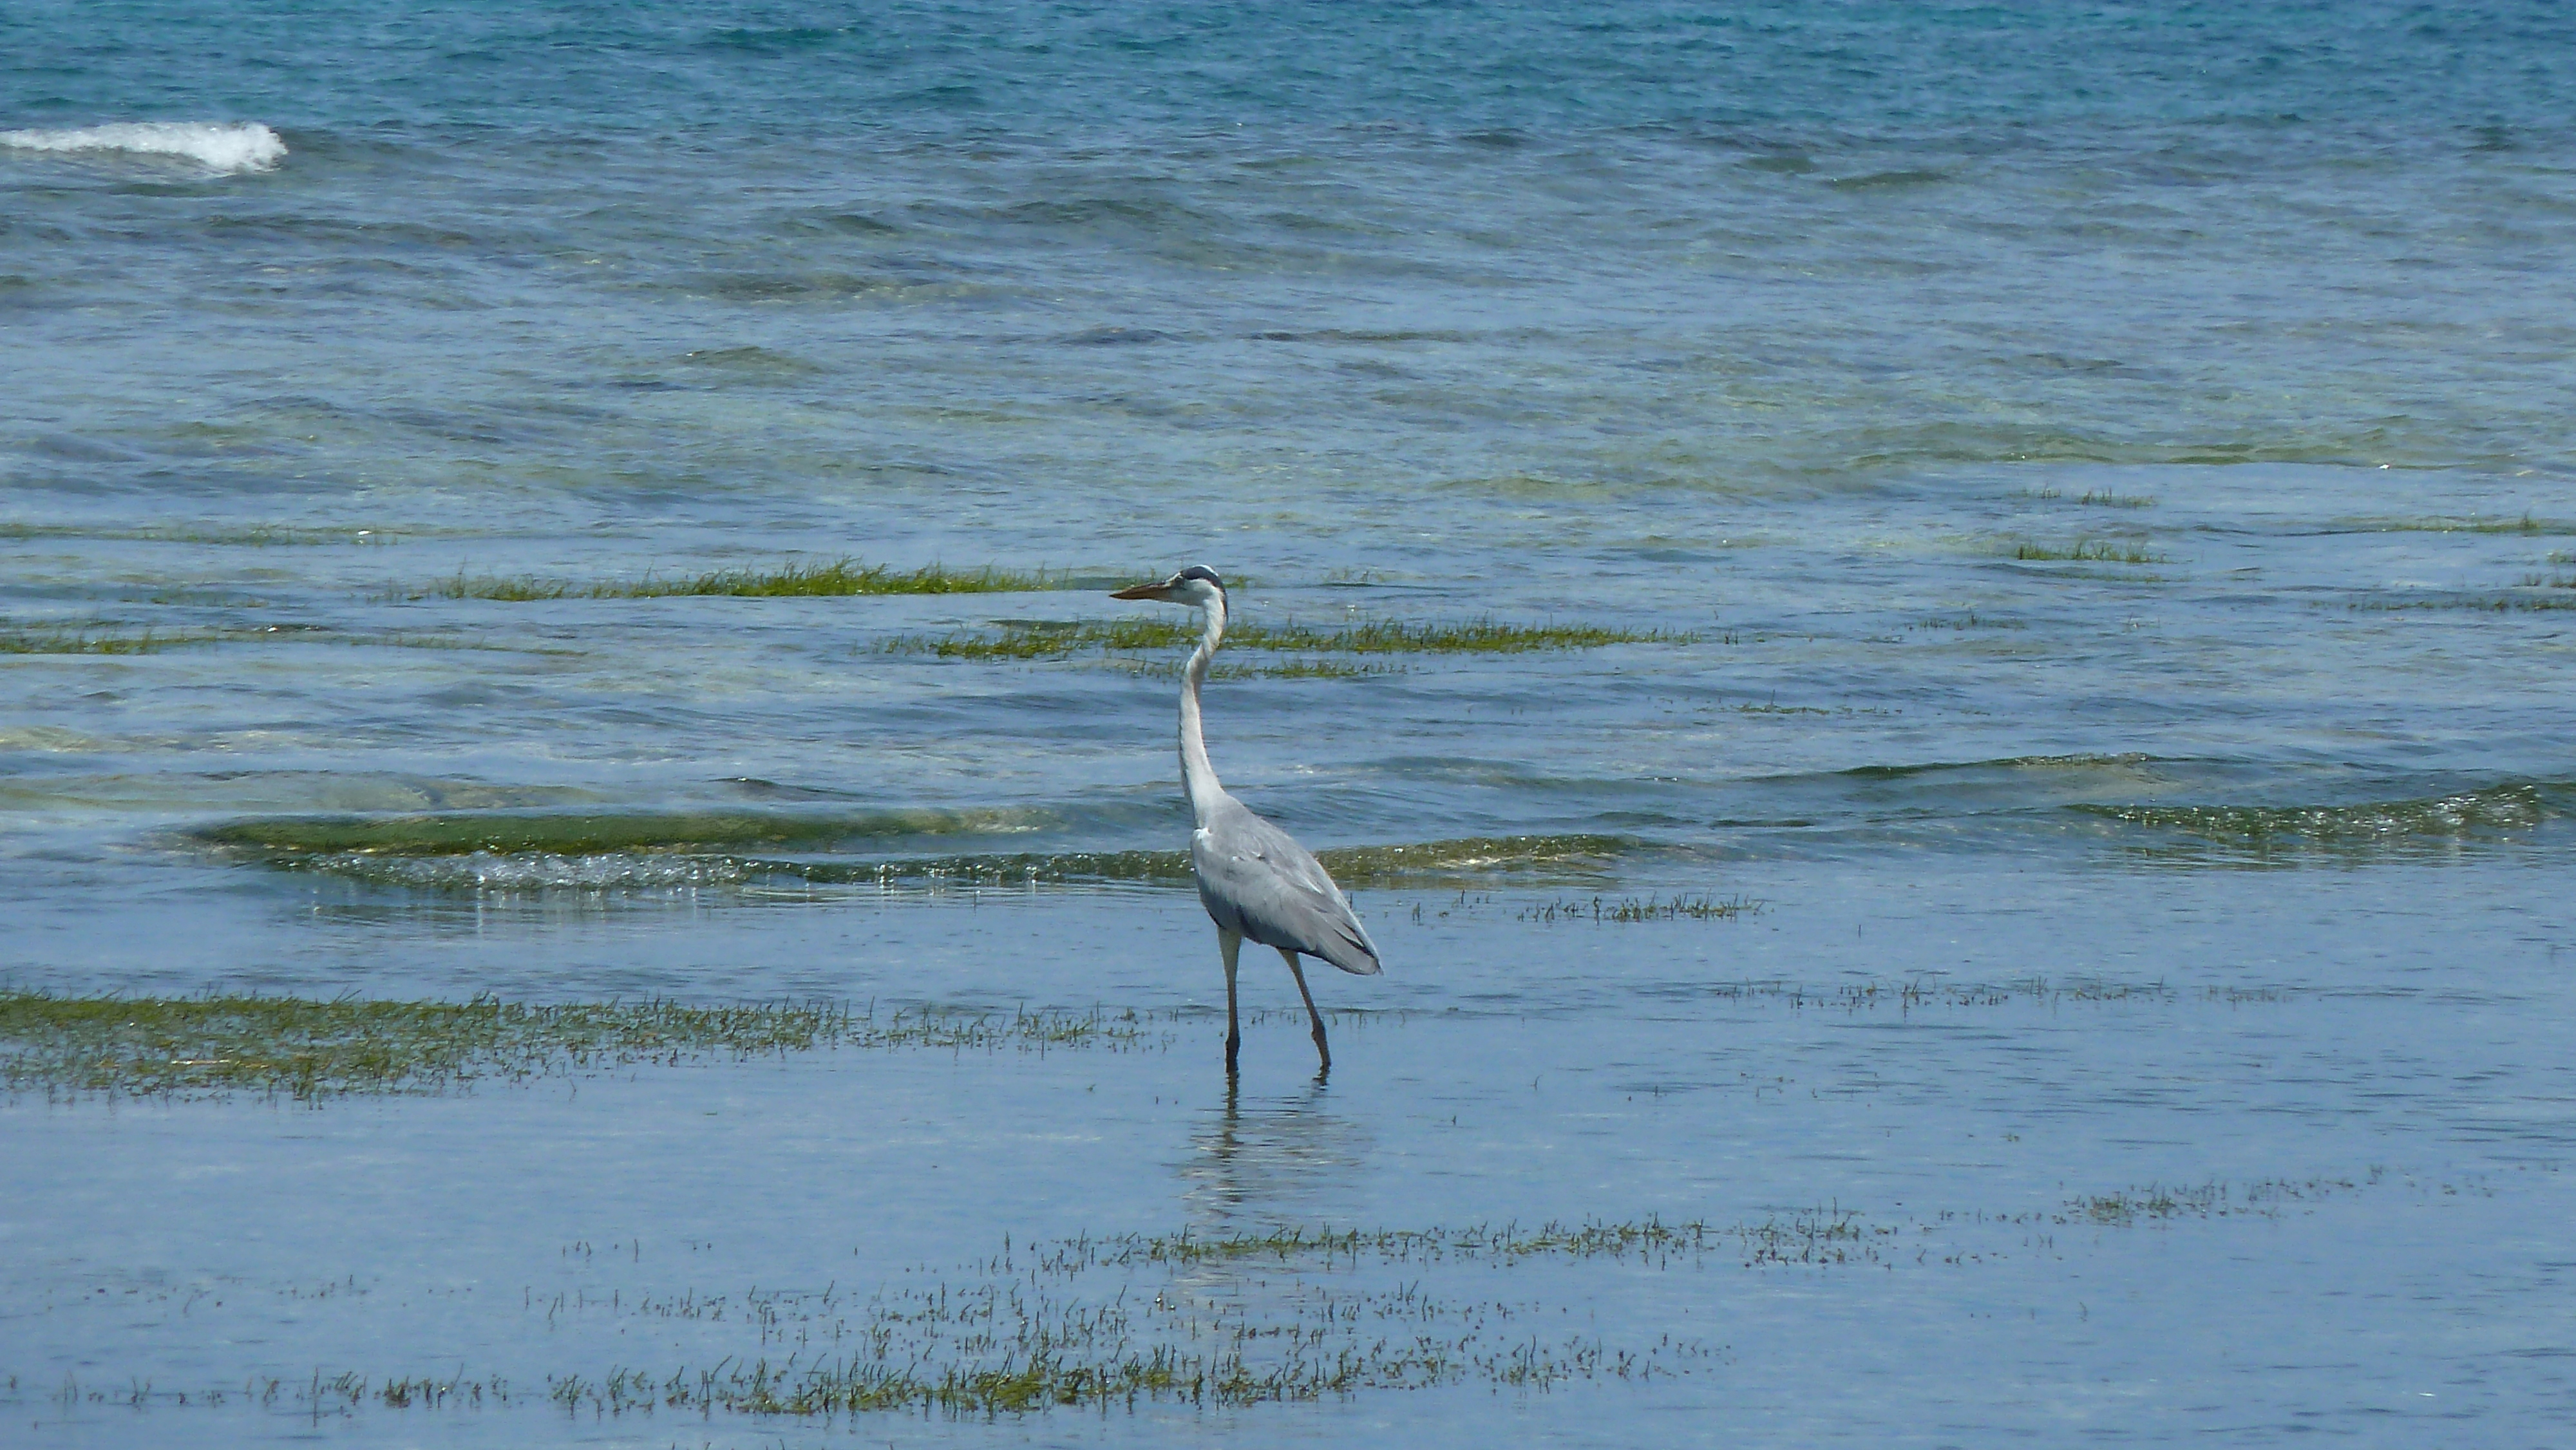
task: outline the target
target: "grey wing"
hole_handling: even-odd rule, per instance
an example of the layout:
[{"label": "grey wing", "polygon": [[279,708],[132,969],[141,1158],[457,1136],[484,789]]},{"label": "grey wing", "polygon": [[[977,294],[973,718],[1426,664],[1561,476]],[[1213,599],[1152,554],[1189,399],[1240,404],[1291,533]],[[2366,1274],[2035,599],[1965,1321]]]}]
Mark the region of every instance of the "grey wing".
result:
[{"label": "grey wing", "polygon": [[1345,897],[1316,858],[1281,829],[1229,797],[1192,839],[1192,860],[1204,906],[1218,925],[1262,944],[1319,958],[1355,975],[1375,975],[1381,970],[1378,953]]}]

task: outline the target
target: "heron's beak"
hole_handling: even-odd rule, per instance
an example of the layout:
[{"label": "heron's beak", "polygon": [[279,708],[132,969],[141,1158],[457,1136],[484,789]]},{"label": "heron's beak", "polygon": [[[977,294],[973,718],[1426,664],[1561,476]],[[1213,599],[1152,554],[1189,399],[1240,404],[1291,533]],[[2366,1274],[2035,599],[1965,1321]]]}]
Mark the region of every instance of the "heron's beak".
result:
[{"label": "heron's beak", "polygon": [[1169,583],[1150,583],[1133,586],[1113,592],[1109,597],[1122,600],[1144,600],[1167,601],[1171,598]]}]

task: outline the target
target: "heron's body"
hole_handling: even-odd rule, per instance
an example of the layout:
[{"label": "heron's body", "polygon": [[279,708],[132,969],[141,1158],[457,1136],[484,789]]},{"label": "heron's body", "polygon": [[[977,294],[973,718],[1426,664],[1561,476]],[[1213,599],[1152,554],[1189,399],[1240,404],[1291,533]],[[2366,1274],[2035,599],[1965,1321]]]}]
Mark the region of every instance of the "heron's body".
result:
[{"label": "heron's body", "polygon": [[1190,858],[1202,902],[1218,929],[1228,988],[1227,1069],[1236,1071],[1240,1044],[1236,986],[1238,950],[1245,939],[1277,949],[1287,962],[1307,1008],[1322,1067],[1328,1071],[1331,1062],[1324,1027],[1303,975],[1299,956],[1313,956],[1354,974],[1373,975],[1381,971],[1378,953],[1343,893],[1315,857],[1275,824],[1254,813],[1222,788],[1206,755],[1199,699],[1212,657],[1222,640],[1228,614],[1222,583],[1211,571],[1193,566],[1163,583],[1118,591],[1114,598],[1162,600],[1201,607],[1206,617],[1205,635],[1188,660],[1180,700],[1179,741],[1183,782],[1195,819]]},{"label": "heron's body", "polygon": [[1219,929],[1280,950],[1316,957],[1354,974],[1373,975],[1381,970],[1376,951],[1342,893],[1318,861],[1280,828],[1226,795],[1213,818],[1192,833],[1192,865],[1204,906]]}]

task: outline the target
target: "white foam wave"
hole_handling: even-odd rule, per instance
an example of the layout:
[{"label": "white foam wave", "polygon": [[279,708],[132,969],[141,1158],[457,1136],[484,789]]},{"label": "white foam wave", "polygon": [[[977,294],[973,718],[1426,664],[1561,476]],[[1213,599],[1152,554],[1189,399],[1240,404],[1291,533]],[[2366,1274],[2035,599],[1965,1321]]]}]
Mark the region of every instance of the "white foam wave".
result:
[{"label": "white foam wave", "polygon": [[129,122],[68,129],[0,131],[0,146],[26,150],[57,152],[113,151],[187,159],[219,173],[269,170],[287,154],[287,146],[274,130],[261,123]]},{"label": "white foam wave", "polygon": [[752,876],[753,870],[737,860],[609,853],[573,857],[550,853],[475,853],[435,857],[384,857],[360,851],[320,855],[296,863],[306,867],[386,884],[434,890],[464,890],[504,894],[517,893],[651,891],[741,884]]}]

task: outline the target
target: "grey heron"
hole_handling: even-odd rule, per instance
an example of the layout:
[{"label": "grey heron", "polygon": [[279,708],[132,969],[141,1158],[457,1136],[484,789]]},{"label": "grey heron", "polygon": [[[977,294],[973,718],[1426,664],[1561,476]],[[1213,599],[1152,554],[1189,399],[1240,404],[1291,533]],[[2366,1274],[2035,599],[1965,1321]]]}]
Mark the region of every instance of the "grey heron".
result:
[{"label": "grey heron", "polygon": [[1204,611],[1204,635],[1186,664],[1179,706],[1179,749],[1184,789],[1195,819],[1190,860],[1203,906],[1218,928],[1229,1009],[1225,1064],[1230,1077],[1238,1071],[1240,1036],[1237,1002],[1237,958],[1245,938],[1275,949],[1284,957],[1308,1011],[1322,1074],[1331,1066],[1326,1031],[1302,971],[1300,954],[1318,958],[1352,974],[1373,976],[1381,971],[1380,956],[1346,897],[1317,859],[1279,827],[1250,810],[1222,788],[1207,755],[1201,724],[1201,689],[1227,624],[1227,595],[1216,572],[1192,565],[1159,582],[1115,591],[1113,599],[1170,601]]}]

